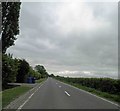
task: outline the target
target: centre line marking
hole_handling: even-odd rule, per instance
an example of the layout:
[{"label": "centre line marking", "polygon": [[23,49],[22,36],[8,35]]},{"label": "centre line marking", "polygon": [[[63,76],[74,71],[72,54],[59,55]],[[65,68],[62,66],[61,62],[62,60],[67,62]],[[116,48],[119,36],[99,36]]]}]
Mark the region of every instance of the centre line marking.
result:
[{"label": "centre line marking", "polygon": [[58,84],[57,82],[56,84]]},{"label": "centre line marking", "polygon": [[71,96],[70,95],[66,90],[65,93],[67,96]]},{"label": "centre line marking", "polygon": [[61,88],[61,86],[58,87]]}]

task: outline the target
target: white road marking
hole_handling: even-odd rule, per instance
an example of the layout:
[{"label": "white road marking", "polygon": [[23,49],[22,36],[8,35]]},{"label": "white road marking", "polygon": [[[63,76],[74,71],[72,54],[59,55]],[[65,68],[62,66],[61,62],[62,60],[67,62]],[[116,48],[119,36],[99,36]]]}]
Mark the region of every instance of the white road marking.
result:
[{"label": "white road marking", "polygon": [[58,84],[57,82],[56,84]]},{"label": "white road marking", "polygon": [[31,94],[31,96],[29,96],[29,100],[34,94],[35,93]]},{"label": "white road marking", "polygon": [[18,109],[17,111],[22,109],[23,106],[27,103],[29,99],[27,99]]},{"label": "white road marking", "polygon": [[64,83],[60,81],[59,82],[61,83],[71,87],[81,91],[89,94],[95,97],[105,101],[112,104],[118,106],[116,107],[120,107],[118,104],[108,100],[98,96],[84,90],[78,88],[74,86]]},{"label": "white road marking", "polygon": [[[28,98],[17,110],[18,111],[20,111],[24,105],[28,102],[35,93],[37,90],[38,92],[38,89],[34,91],[35,92],[31,94]],[[40,89],[43,85],[43,84],[39,87]],[[44,81],[44,83],[45,83],[45,82]]]},{"label": "white road marking", "polygon": [[34,94],[33,92],[28,98],[18,109],[19,110],[25,105]]},{"label": "white road marking", "polygon": [[65,90],[65,94],[69,96],[71,95],[66,91]]},{"label": "white road marking", "polygon": [[61,88],[61,86],[58,87]]}]

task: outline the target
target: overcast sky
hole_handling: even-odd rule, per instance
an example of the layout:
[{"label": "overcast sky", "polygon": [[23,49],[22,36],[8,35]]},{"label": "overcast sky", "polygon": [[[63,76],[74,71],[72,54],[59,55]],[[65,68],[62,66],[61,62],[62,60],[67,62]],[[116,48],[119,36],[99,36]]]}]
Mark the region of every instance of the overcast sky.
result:
[{"label": "overcast sky", "polygon": [[22,3],[20,17],[20,35],[16,38],[19,38],[15,41],[15,45],[8,49],[8,52],[13,53],[14,57],[26,59],[33,67],[38,64],[44,65],[48,72],[57,75],[77,77],[83,76],[81,77],[117,77],[118,49],[118,6],[117,8],[118,3],[100,2],[102,3],[92,2],[81,2],[77,3],[71,2],[43,2],[29,3],[25,2],[27,3]]}]

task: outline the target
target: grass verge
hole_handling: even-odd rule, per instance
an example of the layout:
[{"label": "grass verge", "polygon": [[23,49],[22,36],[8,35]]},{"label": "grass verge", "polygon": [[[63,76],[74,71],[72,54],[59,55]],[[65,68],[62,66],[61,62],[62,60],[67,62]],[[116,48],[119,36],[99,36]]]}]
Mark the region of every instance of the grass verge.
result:
[{"label": "grass verge", "polygon": [[19,86],[17,87],[5,90],[2,92],[2,106],[3,108],[9,104],[11,102],[17,98],[21,95],[25,93],[33,87],[25,86]]},{"label": "grass verge", "polygon": [[120,104],[120,102],[119,95],[110,94],[108,93],[99,91],[89,87],[83,86],[79,84],[69,82],[63,81],[62,82],[69,84],[78,88],[86,91],[101,97],[104,98],[105,98],[116,103]]},{"label": "grass verge", "polygon": [[0,111],[2,110],[2,92],[0,92]]},{"label": "grass verge", "polygon": [[46,80],[48,78],[43,78],[35,81],[37,82],[35,83],[40,83]]}]

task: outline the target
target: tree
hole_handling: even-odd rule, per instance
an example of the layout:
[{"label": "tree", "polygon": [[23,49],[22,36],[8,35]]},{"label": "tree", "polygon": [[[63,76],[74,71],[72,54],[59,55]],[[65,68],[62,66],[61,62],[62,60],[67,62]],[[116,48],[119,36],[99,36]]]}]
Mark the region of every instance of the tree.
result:
[{"label": "tree", "polygon": [[8,82],[14,82],[16,81],[16,77],[18,68],[18,61],[17,59],[13,59],[11,55],[9,54],[10,55],[5,54],[7,49],[8,48],[13,45],[14,45],[14,40],[15,42],[16,38],[15,36],[19,34],[19,20],[20,4],[22,3],[18,2],[1,2],[0,4],[2,7],[0,9],[0,16],[2,13],[2,24],[1,28],[2,28],[1,34],[1,38],[0,45],[2,42],[2,52],[1,50],[2,54],[1,53],[2,57],[2,84],[3,88],[6,88]]},{"label": "tree", "polygon": [[35,77],[36,79],[40,79],[41,78],[41,74],[37,71],[35,71],[30,65],[29,70],[29,76]]},{"label": "tree", "polygon": [[52,75],[49,75],[49,77],[55,77],[54,74],[50,74]]},{"label": "tree", "polygon": [[45,67],[44,69],[44,66],[40,65],[36,65],[35,68],[41,75],[43,78],[48,76],[48,72],[47,74]]},{"label": "tree", "polygon": [[28,77],[29,68],[29,64],[26,60],[22,59],[24,60],[19,60],[19,64],[17,77],[17,81],[16,82],[22,83],[26,82],[27,77]]},{"label": "tree", "polygon": [[15,82],[16,80],[16,78],[18,67],[19,64],[17,59],[13,59],[12,57],[13,56],[9,54],[7,55],[8,54],[3,54],[2,61],[2,81],[3,87],[4,89],[7,85],[7,83],[11,82]]},{"label": "tree", "polygon": [[18,2],[2,2],[2,38],[1,36],[2,44],[2,52],[5,53],[8,47],[12,46],[13,44],[14,46],[14,40],[15,42],[16,38],[15,36],[19,34],[19,20],[20,4],[22,3]]}]

